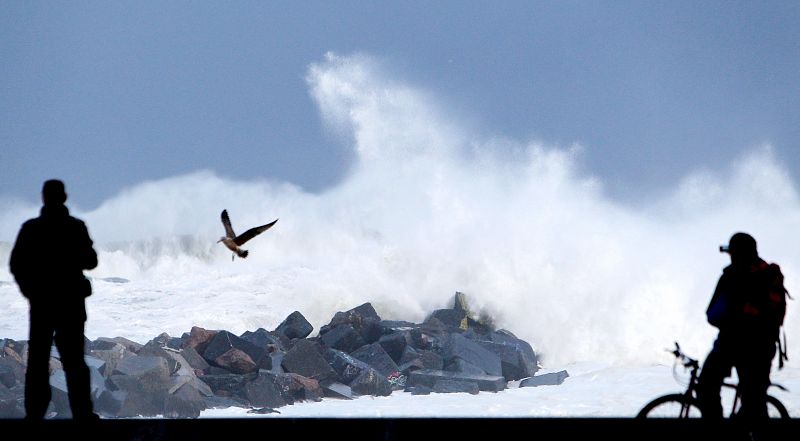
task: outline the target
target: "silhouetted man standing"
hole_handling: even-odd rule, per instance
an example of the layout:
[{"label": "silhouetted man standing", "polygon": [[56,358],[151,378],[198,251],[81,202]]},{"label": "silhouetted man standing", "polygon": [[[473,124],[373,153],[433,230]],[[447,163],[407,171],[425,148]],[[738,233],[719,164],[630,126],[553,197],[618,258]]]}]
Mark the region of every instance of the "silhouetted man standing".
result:
[{"label": "silhouetted man standing", "polygon": [[707,310],[708,322],[719,329],[718,336],[703,365],[699,379],[698,397],[704,419],[722,419],[720,391],[724,378],[730,376],[733,366],[737,370],[742,406],[737,415],[752,427],[753,423],[764,421],[767,417],[766,391],[770,383],[770,371],[785,313],[785,290],[783,286],[783,276],[778,265],[767,263],[758,256],[755,238],[742,232],[732,235],[728,246],[721,246],[720,251],[730,254],[731,264],[724,269]]},{"label": "silhouetted man standing", "polygon": [[96,268],[97,255],[85,224],[80,220],[72,217],[64,204],[67,198],[63,182],[58,180],[49,180],[44,183],[42,194],[43,206],[39,217],[27,221],[22,226],[10,257],[10,270],[30,305],[29,351],[25,385],[25,397],[26,419],[44,419],[51,397],[49,378],[49,363],[51,347],[54,340],[60,355],[66,377],[70,405],[74,419],[96,419],[90,394],[90,372],[84,360],[84,327],[86,319],[85,298],[91,294],[91,287],[82,270]]}]

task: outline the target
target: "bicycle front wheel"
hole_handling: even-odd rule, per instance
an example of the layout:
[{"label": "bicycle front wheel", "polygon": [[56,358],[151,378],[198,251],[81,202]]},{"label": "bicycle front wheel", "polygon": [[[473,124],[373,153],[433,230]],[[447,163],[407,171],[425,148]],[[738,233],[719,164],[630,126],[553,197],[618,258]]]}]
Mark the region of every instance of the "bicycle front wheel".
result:
[{"label": "bicycle front wheel", "polygon": [[701,413],[699,407],[695,399],[686,396],[681,394],[670,394],[655,399],[643,407],[641,411],[637,414],[636,418],[701,418]]}]

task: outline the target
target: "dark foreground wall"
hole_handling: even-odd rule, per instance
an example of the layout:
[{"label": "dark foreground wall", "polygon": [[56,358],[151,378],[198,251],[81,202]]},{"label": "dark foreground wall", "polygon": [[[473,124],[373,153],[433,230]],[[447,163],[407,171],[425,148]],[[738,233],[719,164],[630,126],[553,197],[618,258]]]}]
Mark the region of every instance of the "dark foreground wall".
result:
[{"label": "dark foreground wall", "polygon": [[70,420],[52,420],[36,423],[27,423],[22,420],[0,420],[0,434],[3,440],[110,440],[217,440],[221,441],[242,440],[379,440],[383,441],[402,440],[455,440],[459,441],[470,440],[492,441],[511,440],[659,440],[681,441],[688,440],[800,440],[800,420],[773,421],[753,438],[730,420],[712,426],[701,421],[612,419],[601,418],[577,419],[572,418],[492,419],[377,419],[249,418],[244,419],[205,419],[191,420],[145,419],[102,420],[90,425],[80,425]]}]

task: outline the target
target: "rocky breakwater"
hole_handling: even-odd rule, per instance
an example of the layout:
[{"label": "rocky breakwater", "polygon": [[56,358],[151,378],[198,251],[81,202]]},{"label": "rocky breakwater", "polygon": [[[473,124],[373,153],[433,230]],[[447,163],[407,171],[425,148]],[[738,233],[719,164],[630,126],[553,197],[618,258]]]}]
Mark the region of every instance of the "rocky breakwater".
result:
[{"label": "rocky breakwater", "polygon": [[[91,370],[92,392],[96,412],[107,418],[145,417],[196,418],[207,408],[243,407],[252,412],[278,412],[278,408],[301,401],[319,401],[325,398],[351,399],[360,395],[387,396],[398,390],[418,394],[465,392],[473,394],[499,391],[520,380],[519,385],[559,384],[567,374],[534,377],[539,367],[536,354],[530,345],[506,330],[495,330],[489,318],[477,318],[470,312],[463,293],[456,293],[453,308],[435,310],[421,323],[383,320],[369,302],[346,311],[339,312],[311,338],[313,327],[300,312],[294,312],[272,331],[261,328],[238,335],[225,330],[211,330],[195,327],[178,338],[163,334],[143,344],[120,337],[87,340],[85,358]],[[28,342],[0,339],[0,418],[24,417],[24,376]],[[52,394],[49,418],[70,418],[65,379],[57,351],[53,347],[50,379]]]}]

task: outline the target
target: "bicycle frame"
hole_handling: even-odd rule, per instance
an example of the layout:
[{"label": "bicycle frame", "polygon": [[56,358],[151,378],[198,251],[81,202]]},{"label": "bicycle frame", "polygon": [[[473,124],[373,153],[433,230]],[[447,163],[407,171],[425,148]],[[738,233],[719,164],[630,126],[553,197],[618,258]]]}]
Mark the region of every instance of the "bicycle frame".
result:
[{"label": "bicycle frame", "polygon": [[[688,418],[691,407],[691,403],[697,401],[697,388],[699,380],[699,373],[700,367],[698,361],[688,356],[682,352],[676,341],[676,349],[671,351],[675,356],[677,361],[681,362],[685,368],[690,368],[690,379],[686,391],[682,394],[686,399],[681,409],[680,418]],[[739,391],[738,384],[723,381],[722,386],[734,390],[734,400],[731,408],[729,417],[734,417],[738,410],[741,400],[741,392]],[[789,390],[780,384],[772,383],[768,387],[776,387],[784,391]]]}]

